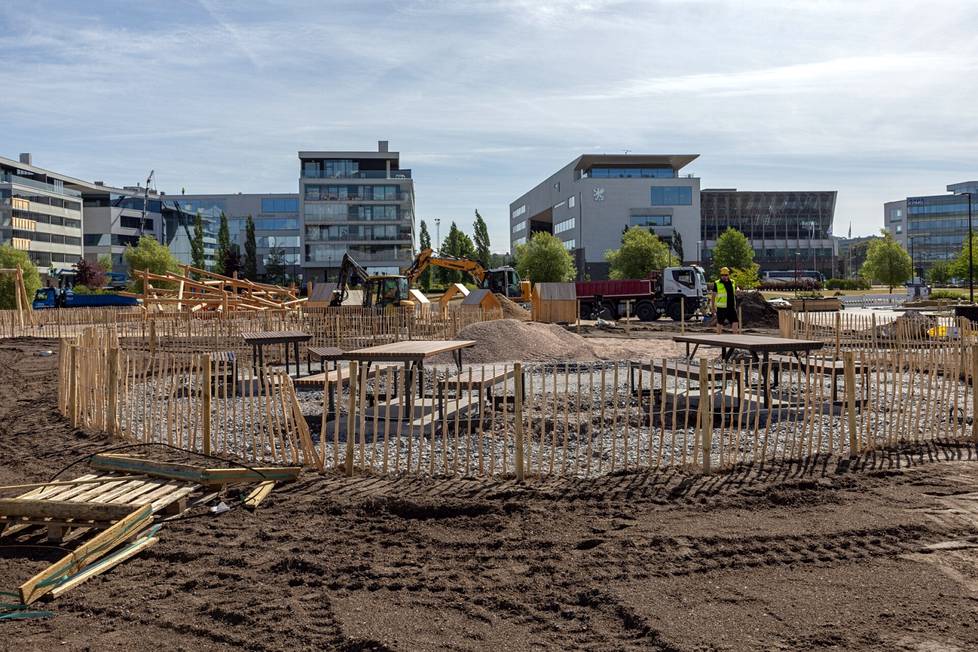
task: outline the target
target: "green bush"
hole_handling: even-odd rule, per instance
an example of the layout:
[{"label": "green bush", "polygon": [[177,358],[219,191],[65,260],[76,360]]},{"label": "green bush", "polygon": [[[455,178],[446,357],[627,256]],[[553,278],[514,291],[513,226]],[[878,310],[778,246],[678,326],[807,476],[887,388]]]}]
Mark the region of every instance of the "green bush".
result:
[{"label": "green bush", "polygon": [[871,289],[871,283],[865,278],[860,277],[855,279],[846,279],[834,278],[826,281],[825,288],[829,290],[867,290]]},{"label": "green bush", "polygon": [[[25,251],[19,250],[7,245],[0,245],[0,268],[14,269],[17,265],[21,265],[28,300],[32,302],[36,292],[41,286],[41,280],[36,267]],[[15,280],[13,274],[2,274],[0,278],[0,309],[16,309]]]},{"label": "green bush", "polygon": [[949,290],[935,290],[930,293],[929,298],[935,300],[947,299],[950,300],[961,300],[966,298],[966,294],[962,292],[958,292]]},{"label": "green bush", "polygon": [[99,288],[92,288],[83,284],[77,284],[71,288],[73,293],[79,295],[95,295],[110,294],[106,290]]}]

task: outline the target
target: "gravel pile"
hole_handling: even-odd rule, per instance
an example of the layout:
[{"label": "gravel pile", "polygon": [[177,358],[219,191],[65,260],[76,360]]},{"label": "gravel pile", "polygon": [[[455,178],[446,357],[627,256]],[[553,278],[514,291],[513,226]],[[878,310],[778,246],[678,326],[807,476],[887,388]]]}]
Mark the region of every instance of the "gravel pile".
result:
[{"label": "gravel pile", "polygon": [[[597,360],[596,355],[591,345],[583,338],[557,325],[521,321],[514,318],[477,323],[467,326],[459,332],[457,339],[474,340],[478,343],[473,347],[465,350],[463,356],[466,363],[482,363],[508,361]],[[441,362],[450,362],[449,356]]]},{"label": "gravel pile", "polygon": [[525,321],[531,320],[531,313],[527,310],[507,297],[501,294],[495,294],[501,305],[502,313],[506,319],[515,319]]}]

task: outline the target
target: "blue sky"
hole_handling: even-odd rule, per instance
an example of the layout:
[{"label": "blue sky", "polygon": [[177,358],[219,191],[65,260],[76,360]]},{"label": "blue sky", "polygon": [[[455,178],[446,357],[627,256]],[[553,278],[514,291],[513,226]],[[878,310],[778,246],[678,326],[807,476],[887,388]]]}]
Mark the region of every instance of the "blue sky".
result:
[{"label": "blue sky", "polygon": [[702,177],[702,186],[765,190],[839,190],[835,233],[871,234],[882,225],[882,202],[911,195],[943,193],[945,184],[978,178],[978,3],[968,0],[890,1],[559,0],[252,1],[189,0],[93,2],[33,0],[29,3],[0,3],[0,156],[32,151],[36,165],[115,185],[134,184],[155,168],[158,188],[167,192],[295,192],[299,149],[374,149],[377,139],[387,139],[416,177],[417,217],[470,229],[474,208],[487,217],[495,251],[508,248],[508,203],[581,153],[700,153],[688,170]]}]

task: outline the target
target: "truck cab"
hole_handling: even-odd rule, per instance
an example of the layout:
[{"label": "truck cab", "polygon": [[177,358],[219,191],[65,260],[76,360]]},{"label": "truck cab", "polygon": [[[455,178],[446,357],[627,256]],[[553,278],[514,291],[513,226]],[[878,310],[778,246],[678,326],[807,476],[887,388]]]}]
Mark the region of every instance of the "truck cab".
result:
[{"label": "truck cab", "polygon": [[664,269],[661,278],[661,292],[664,302],[665,314],[675,321],[679,321],[683,315],[689,317],[704,306],[708,296],[708,291],[705,270],[697,265],[670,267]]}]

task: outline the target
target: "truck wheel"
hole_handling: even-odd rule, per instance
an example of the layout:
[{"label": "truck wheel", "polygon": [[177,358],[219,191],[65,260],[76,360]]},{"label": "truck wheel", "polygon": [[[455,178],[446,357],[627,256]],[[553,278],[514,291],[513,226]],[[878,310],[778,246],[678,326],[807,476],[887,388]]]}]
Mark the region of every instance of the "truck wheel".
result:
[{"label": "truck wheel", "polygon": [[592,319],[593,305],[589,303],[581,303],[579,307],[581,319]]},{"label": "truck wheel", "polygon": [[617,310],[617,306],[611,302],[605,302],[602,307],[600,317],[604,319],[611,321],[617,321],[619,317]]},{"label": "truck wheel", "polygon": [[636,304],[635,313],[639,320],[645,322],[649,322],[657,320],[660,316],[654,304],[650,301],[641,301]]},{"label": "truck wheel", "polygon": [[681,305],[679,301],[672,301],[667,305],[666,312],[670,319],[677,322],[681,321],[682,317],[682,309]]}]

